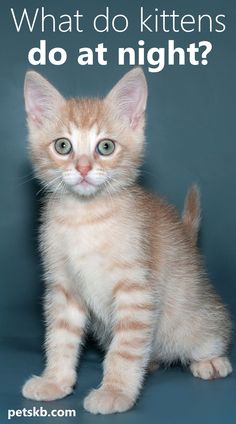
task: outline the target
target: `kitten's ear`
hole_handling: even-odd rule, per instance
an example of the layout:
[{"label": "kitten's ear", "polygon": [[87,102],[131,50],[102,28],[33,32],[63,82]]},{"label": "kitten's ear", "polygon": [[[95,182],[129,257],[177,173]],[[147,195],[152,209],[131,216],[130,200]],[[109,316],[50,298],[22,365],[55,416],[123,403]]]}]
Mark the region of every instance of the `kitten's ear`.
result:
[{"label": "kitten's ear", "polygon": [[135,129],[143,118],[146,107],[147,99],[147,84],[145,76],[141,68],[137,67],[128,72],[113,88],[108,94],[105,101],[109,103],[110,107],[117,112],[119,118],[126,120],[131,128]]},{"label": "kitten's ear", "polygon": [[34,71],[27,71],[25,78],[24,90],[25,104],[26,110],[29,120],[39,127],[47,120],[55,119],[58,110],[60,110],[63,105],[65,100],[57,90],[44,78],[38,73]]}]

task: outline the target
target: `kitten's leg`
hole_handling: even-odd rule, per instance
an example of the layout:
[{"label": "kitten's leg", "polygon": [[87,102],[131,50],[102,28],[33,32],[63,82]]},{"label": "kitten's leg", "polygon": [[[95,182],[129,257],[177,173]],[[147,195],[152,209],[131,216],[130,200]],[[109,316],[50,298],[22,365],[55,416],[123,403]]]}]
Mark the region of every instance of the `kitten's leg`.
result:
[{"label": "kitten's leg", "polygon": [[115,313],[114,315],[113,338],[104,362],[104,374],[102,383],[100,388],[96,390],[92,390],[89,395],[85,398],[84,405],[85,409],[93,413],[97,413],[106,414],[125,411],[132,407],[138,396],[146,370],[150,355],[150,347],[152,339],[154,310],[153,297],[144,284],[128,282],[128,280],[120,282],[115,286],[114,293]]},{"label": "kitten's leg", "polygon": [[[226,355],[230,334],[230,323],[228,315],[222,305],[213,315],[214,319],[214,328],[210,321],[210,330],[208,329],[209,323],[206,318],[203,322],[204,326],[202,325],[201,331],[197,331],[198,335],[193,338],[194,342],[190,351],[190,370],[194,376],[205,380],[225,377],[232,372],[232,367],[230,362]],[[192,333],[194,336],[194,326],[192,326]]]},{"label": "kitten's leg", "polygon": [[76,377],[76,367],[79,348],[83,334],[86,321],[86,314],[84,306],[77,301],[74,297],[65,287],[62,283],[55,285],[48,289],[45,301],[45,307],[47,327],[46,338],[46,367],[41,377],[35,376],[29,379],[23,387],[22,392],[25,397],[31,399],[47,401],[62,398],[72,392]]}]

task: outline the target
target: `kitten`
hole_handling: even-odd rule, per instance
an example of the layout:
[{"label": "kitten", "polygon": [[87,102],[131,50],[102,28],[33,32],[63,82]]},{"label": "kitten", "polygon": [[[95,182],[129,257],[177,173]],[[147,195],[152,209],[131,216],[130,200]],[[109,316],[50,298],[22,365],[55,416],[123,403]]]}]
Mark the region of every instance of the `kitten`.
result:
[{"label": "kitten", "polygon": [[133,406],[139,394],[147,370],[160,363],[168,364],[178,360],[189,367],[194,376],[206,379],[225,377],[233,370],[226,355],[230,337],[230,323],[227,311],[207,279],[196,246],[196,240],[199,221],[197,192],[193,189],[188,197],[182,222],[173,208],[160,199],[147,193],[135,183],[144,149],[144,133],[147,84],[141,68],[135,68],[126,74],[104,99],[73,99],[65,100],[51,84],[36,72],[28,71],[25,82],[25,98],[28,121],[30,148],[36,175],[48,191],[47,203],[44,210],[41,229],[40,242],[45,271],[46,291],[45,301],[46,331],[46,367],[42,376],[29,379],[23,387],[23,395],[27,398],[44,401],[62,398],[72,392],[76,379],[76,367],[84,335],[89,325],[99,342],[107,351],[104,363],[104,375],[100,388],[91,391],[84,401],[86,411],[105,414],[125,411]]}]

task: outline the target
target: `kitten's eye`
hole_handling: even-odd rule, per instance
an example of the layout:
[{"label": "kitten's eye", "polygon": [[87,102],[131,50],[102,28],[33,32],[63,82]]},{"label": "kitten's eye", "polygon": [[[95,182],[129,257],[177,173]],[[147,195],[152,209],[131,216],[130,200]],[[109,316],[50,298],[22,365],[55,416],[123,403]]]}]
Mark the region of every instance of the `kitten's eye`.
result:
[{"label": "kitten's eye", "polygon": [[106,139],[104,139],[99,142],[96,149],[100,155],[106,156],[110,155],[114,152],[115,148],[115,144],[112,140]]},{"label": "kitten's eye", "polygon": [[72,144],[71,143],[68,139],[64,138],[59,138],[54,142],[54,146],[57,153],[61,155],[67,155],[71,152],[72,148]]}]

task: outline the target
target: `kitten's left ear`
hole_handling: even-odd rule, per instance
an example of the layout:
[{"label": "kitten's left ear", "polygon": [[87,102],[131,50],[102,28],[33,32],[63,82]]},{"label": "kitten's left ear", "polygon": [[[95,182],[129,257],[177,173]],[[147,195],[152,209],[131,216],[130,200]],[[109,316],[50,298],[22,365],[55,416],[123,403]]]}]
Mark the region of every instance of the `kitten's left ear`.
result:
[{"label": "kitten's left ear", "polygon": [[65,100],[61,94],[43,77],[38,73],[34,71],[28,71],[25,77],[24,92],[26,112],[30,121],[39,128],[41,126],[48,121],[55,120],[59,111],[65,103]]},{"label": "kitten's left ear", "polygon": [[147,84],[145,76],[141,68],[137,67],[128,72],[113,88],[108,94],[105,100],[115,112],[119,118],[126,121],[131,128],[135,129],[138,125],[143,117],[146,107],[148,90],[147,89]]}]

